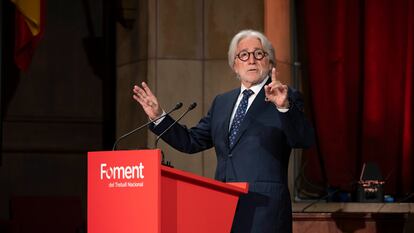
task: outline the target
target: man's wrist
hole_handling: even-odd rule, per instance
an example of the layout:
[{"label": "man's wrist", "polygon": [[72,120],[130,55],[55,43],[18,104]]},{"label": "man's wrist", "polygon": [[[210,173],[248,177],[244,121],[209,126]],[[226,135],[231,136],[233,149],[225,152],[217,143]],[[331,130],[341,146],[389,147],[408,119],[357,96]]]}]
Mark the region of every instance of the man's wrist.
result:
[{"label": "man's wrist", "polygon": [[289,110],[290,106],[290,104],[288,100],[282,105],[284,106],[279,106],[276,104],[275,104],[278,111],[281,112],[287,112]]},{"label": "man's wrist", "polygon": [[149,119],[152,121],[153,121],[154,125],[156,126],[162,122],[162,120],[164,120],[166,114],[167,113],[163,110],[161,115],[155,118],[156,120],[158,117],[162,117],[160,118],[159,119],[154,121],[153,120]]}]

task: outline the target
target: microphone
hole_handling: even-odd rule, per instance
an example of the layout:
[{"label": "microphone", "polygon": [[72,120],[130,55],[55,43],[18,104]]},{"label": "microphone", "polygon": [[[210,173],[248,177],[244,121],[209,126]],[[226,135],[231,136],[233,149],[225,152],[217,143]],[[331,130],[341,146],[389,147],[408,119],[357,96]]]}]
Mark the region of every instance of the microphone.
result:
[{"label": "microphone", "polygon": [[[160,138],[176,124],[190,111],[194,109],[197,105],[196,101],[195,103],[194,101],[183,114],[176,120],[156,138],[155,142],[155,146],[153,147],[157,148],[158,142]],[[165,161],[164,154],[162,154],[162,164],[165,164]]]},{"label": "microphone", "polygon": [[158,117],[153,120],[151,120],[137,128],[119,137],[115,142],[113,146],[112,150],[115,150],[118,143],[123,139],[147,126],[152,123],[153,123],[158,120],[175,111],[181,108],[184,105],[180,102],[178,102],[173,109],[172,109],[166,113]]}]

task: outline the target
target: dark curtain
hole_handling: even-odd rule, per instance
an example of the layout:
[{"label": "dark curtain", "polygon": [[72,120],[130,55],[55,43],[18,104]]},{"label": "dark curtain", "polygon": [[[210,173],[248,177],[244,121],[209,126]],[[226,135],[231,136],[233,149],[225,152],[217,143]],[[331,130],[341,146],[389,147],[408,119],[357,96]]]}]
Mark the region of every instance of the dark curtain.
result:
[{"label": "dark curtain", "polygon": [[307,153],[306,175],[313,181],[347,190],[358,180],[364,162],[373,162],[378,165],[386,182],[385,187],[387,193],[403,195],[413,191],[414,163],[413,141],[413,116],[414,108],[413,104],[414,28],[414,0],[297,0],[299,36],[303,45],[304,76],[308,83],[312,116],[317,136],[317,145]]}]

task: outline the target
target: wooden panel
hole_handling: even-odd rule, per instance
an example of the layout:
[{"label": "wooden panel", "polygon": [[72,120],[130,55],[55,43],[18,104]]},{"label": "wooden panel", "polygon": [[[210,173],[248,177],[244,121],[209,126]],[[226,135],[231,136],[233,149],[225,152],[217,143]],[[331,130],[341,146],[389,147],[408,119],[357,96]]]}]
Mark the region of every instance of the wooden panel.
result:
[{"label": "wooden panel", "polygon": [[311,212],[318,213],[322,212],[327,213],[339,212],[358,213],[414,213],[414,203],[317,203],[310,205],[310,203],[293,203],[293,211],[298,213],[303,212]]},{"label": "wooden panel", "polygon": [[291,0],[280,0],[276,1],[272,0],[265,0],[265,11],[264,16],[265,20],[265,32],[267,36],[272,43],[275,49],[276,53],[277,65],[279,73],[279,79],[283,82],[288,84],[292,83],[291,70],[293,68],[292,63],[292,43],[291,20]]},{"label": "wooden panel", "polygon": [[378,232],[385,233],[414,232],[414,210],[412,203],[318,203],[311,205],[308,203],[293,203],[293,232],[297,233],[301,232],[312,233],[316,232],[337,233],[347,232],[360,233],[370,233]]},{"label": "wooden panel", "polygon": [[408,214],[398,213],[353,213],[336,212],[332,213],[293,213],[293,232],[296,233],[302,232],[311,233],[317,233],[321,232],[330,233],[340,233],[344,232],[363,233],[372,233],[376,232],[387,233],[395,233],[404,232],[404,228],[407,220]]}]

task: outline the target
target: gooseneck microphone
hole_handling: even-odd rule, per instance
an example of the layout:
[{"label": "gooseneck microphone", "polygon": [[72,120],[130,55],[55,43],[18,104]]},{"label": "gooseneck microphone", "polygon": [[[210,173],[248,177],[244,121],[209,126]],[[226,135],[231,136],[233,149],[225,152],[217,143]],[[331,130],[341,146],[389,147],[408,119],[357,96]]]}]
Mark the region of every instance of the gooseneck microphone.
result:
[{"label": "gooseneck microphone", "polygon": [[[160,138],[176,124],[190,111],[194,109],[197,105],[197,103],[193,102],[195,103],[192,103],[184,113],[176,120],[166,129],[160,134],[159,135],[156,139],[155,142],[155,146],[153,147],[157,148],[157,145]],[[164,161],[164,156],[162,160]]]},{"label": "gooseneck microphone", "polygon": [[119,137],[115,142],[113,146],[112,150],[115,150],[117,145],[121,140],[138,131],[152,123],[153,123],[158,120],[175,111],[181,108],[184,105],[180,102],[178,102],[173,109],[172,109],[166,113],[152,120],[151,120],[135,129]]}]

